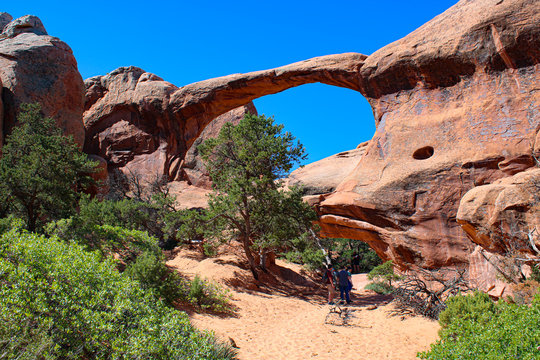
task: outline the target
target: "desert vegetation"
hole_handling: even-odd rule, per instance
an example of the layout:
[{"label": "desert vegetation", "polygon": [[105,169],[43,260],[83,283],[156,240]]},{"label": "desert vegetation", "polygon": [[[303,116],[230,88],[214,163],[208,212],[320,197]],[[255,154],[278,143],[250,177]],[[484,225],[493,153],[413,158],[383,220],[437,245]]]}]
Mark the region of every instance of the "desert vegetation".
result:
[{"label": "desert vegetation", "polygon": [[[345,239],[320,238],[313,223],[316,218],[314,210],[303,201],[301,188],[285,188],[281,180],[305,154],[304,147],[271,118],[247,114],[238,125],[225,124],[217,138],[206,141],[199,149],[213,183],[208,209],[178,210],[162,176],[149,180],[134,173],[113,180],[107,196],[90,196],[89,190],[97,185],[91,176],[96,166],[69,137],[64,136],[51,119],[42,117],[39,104],[23,106],[18,125],[7,139],[0,160],[0,194],[5,201],[0,204],[0,358],[80,359],[84,358],[233,359],[236,355],[233,348],[216,340],[212,334],[195,329],[180,308],[188,306],[196,311],[226,314],[234,311],[227,291],[221,286],[198,276],[188,278],[167,267],[164,251],[196,241],[204,257],[216,255],[219,245],[238,240],[254,280],[269,271],[266,259],[272,254],[316,270],[331,262],[340,267],[349,264],[355,254],[360,255],[359,268],[373,281],[367,288],[383,294],[392,294],[396,311],[438,319],[441,326],[439,341],[418,356],[427,359],[478,358],[494,359],[505,358],[533,359],[538,355],[539,335],[535,327],[539,320],[538,267],[515,251],[503,256],[496,265],[503,279],[511,279],[514,286],[513,296],[495,302],[483,293],[471,291],[465,270],[395,272],[393,261],[383,263],[366,244]],[[533,265],[527,278],[520,270],[524,261]]]},{"label": "desert vegetation", "polygon": [[229,308],[228,295],[222,288],[203,279],[186,279],[166,267],[162,249],[167,243],[171,215],[170,198],[156,190],[147,199],[138,196],[99,200],[83,193],[93,182],[90,176],[95,166],[70,138],[63,135],[51,119],[42,117],[39,104],[23,106],[18,125],[7,139],[0,161],[0,191],[3,199],[0,226],[0,318],[0,358],[45,359],[117,358],[194,359],[233,359],[236,354],[230,346],[217,342],[211,334],[199,331],[192,327],[187,316],[175,308],[185,302],[203,311],[228,312]]}]

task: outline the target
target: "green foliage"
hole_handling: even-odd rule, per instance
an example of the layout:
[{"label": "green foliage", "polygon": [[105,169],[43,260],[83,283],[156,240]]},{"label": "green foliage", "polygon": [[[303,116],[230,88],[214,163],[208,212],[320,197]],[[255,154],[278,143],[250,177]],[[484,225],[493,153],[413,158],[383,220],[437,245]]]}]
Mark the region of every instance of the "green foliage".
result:
[{"label": "green foliage", "polygon": [[388,294],[393,293],[395,289],[392,285],[392,281],[398,280],[402,277],[394,273],[393,263],[392,261],[388,261],[384,263],[373,268],[368,274],[368,279],[373,281],[373,282],[365,286],[366,289],[375,291],[380,294]]},{"label": "green foliage", "polygon": [[431,350],[417,355],[423,359],[445,360],[458,359],[540,359],[540,352],[537,348],[540,343],[540,333],[537,328],[540,321],[540,294],[538,294],[530,306],[512,304],[500,301],[496,304],[491,303],[486,294],[477,293],[470,295],[457,297],[447,301],[448,308],[441,313],[442,323],[442,328],[440,332],[440,340],[431,345]]},{"label": "green foliage", "polygon": [[439,316],[439,323],[443,329],[448,328],[451,323],[462,320],[470,320],[474,322],[487,322],[491,316],[492,317],[496,310],[495,304],[486,293],[477,291],[473,294],[462,296],[457,296],[449,297],[445,303],[447,307]]},{"label": "green foliage", "polygon": [[216,346],[215,340],[210,334],[198,331],[191,326],[188,318],[185,314],[169,308],[150,294],[145,294],[137,282],[118,272],[112,260],[105,260],[97,253],[86,252],[77,244],[69,244],[34,234],[13,230],[0,236],[0,352],[4,358],[36,359],[230,359],[235,356],[221,346]]},{"label": "green foliage", "polygon": [[18,229],[20,230],[25,228],[25,221],[12,215],[8,215],[8,216],[4,218],[0,218],[0,235],[11,230],[12,229]]},{"label": "green foliage", "polygon": [[81,223],[80,218],[76,217],[61,220],[47,224],[46,231],[47,234],[56,236],[65,241],[74,241],[84,246],[88,250],[97,250],[102,254],[109,257],[116,256],[122,261],[128,263],[134,261],[138,256],[144,252],[149,252],[157,255],[161,253],[157,240],[144,231],[132,230],[117,226]]},{"label": "green foliage", "polygon": [[371,270],[368,274],[368,280],[375,280],[375,282],[382,282],[387,284],[391,286],[392,282],[393,281],[401,279],[399,275],[395,274],[392,260],[377,266]]},{"label": "green foliage", "polygon": [[316,243],[306,234],[291,241],[291,247],[282,254],[288,261],[305,265],[308,269],[313,270],[320,269],[325,266],[325,256],[323,250],[332,255],[332,263],[336,268],[340,268],[350,265],[354,254],[357,253],[360,259],[359,268],[359,272],[368,272],[381,263],[381,261],[377,254],[365,242],[339,238],[323,238],[319,240],[319,244]]},{"label": "green foliage", "polygon": [[173,248],[176,244],[175,229],[178,225],[178,221],[174,217],[177,211],[171,206],[172,198],[158,193],[143,199],[124,198],[119,200],[107,200],[92,199],[85,197],[81,199],[79,213],[74,216],[75,223],[83,228],[95,225],[109,225],[122,227],[127,229],[145,231],[153,237],[158,239],[161,247],[168,249]]},{"label": "green foliage", "polygon": [[209,218],[213,222],[205,232],[206,238],[223,240],[229,238],[241,240],[253,274],[257,278],[255,259],[252,251],[262,251],[275,250],[310,229],[312,220],[316,218],[314,211],[303,201],[299,189],[282,190],[279,179],[287,175],[295,162],[305,159],[304,148],[300,143],[294,143],[294,137],[288,132],[283,133],[283,125],[274,125],[272,118],[247,114],[238,125],[225,124],[217,138],[209,139],[199,146],[199,150],[212,179],[214,190],[209,199]]},{"label": "green foliage", "polygon": [[388,283],[380,282],[374,282],[367,284],[364,289],[375,291],[376,293],[385,295],[393,293],[394,289],[393,286],[389,285]]},{"label": "green foliage", "polygon": [[531,267],[531,274],[529,278],[531,280],[538,282],[540,282],[540,264],[538,264],[536,265]]},{"label": "green foliage", "polygon": [[91,178],[87,175],[94,171],[96,164],[88,159],[87,155],[83,153],[70,136],[63,135],[62,130],[57,127],[53,119],[42,117],[40,104],[23,104],[18,119],[18,126],[14,127],[11,134],[7,136],[0,160],[0,194],[3,200],[0,206],[0,216],[13,214],[24,219],[27,227],[31,231],[40,230],[43,220],[58,219],[69,216],[74,213],[78,197],[78,190],[91,184]]},{"label": "green foliage", "polygon": [[162,257],[152,252],[146,251],[138,256],[134,262],[128,265],[124,273],[134,280],[138,281],[142,288],[147,291],[151,291],[154,295],[168,305],[172,305],[176,301],[182,296],[181,286],[182,280],[177,272],[170,271],[165,264]]},{"label": "green foliage", "polygon": [[190,303],[199,307],[217,312],[230,312],[230,295],[226,290],[218,285],[207,280],[203,279],[196,275],[193,280],[185,284],[186,288],[185,287],[186,298]]}]

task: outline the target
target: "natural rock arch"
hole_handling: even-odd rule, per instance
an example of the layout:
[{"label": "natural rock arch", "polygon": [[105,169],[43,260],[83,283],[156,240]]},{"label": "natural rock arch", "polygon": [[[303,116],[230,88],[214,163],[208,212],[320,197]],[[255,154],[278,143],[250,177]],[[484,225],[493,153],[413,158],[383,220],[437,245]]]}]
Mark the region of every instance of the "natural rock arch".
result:
[{"label": "natural rock arch", "polygon": [[[415,266],[430,268],[454,266],[469,267],[472,278],[482,278],[488,288],[496,273],[477,253],[480,246],[472,235],[469,239],[456,220],[460,199],[471,189],[522,172],[534,166],[533,155],[540,155],[538,136],[540,101],[538,65],[540,61],[540,2],[533,0],[479,0],[460,2],[404,38],[381,49],[368,57],[355,53],[325,56],[270,70],[226,76],[177,88],[152,75],[139,74],[131,84],[134,96],[124,103],[130,114],[148,112],[153,108],[160,113],[157,123],[163,130],[157,136],[167,136],[168,146],[159,162],[166,164],[162,170],[172,179],[178,179],[183,156],[204,127],[217,116],[257,98],[307,83],[319,82],[353,89],[364,95],[372,105],[377,129],[356,166],[334,192],[311,200],[319,212],[322,231],[329,236],[367,241],[383,259],[391,259],[404,268]],[[94,79],[92,84],[87,84],[87,111],[84,119],[91,137],[98,118],[111,119],[116,103],[100,114],[108,105],[99,101],[111,91],[109,79]],[[152,97],[153,84],[162,87],[160,99]]]}]

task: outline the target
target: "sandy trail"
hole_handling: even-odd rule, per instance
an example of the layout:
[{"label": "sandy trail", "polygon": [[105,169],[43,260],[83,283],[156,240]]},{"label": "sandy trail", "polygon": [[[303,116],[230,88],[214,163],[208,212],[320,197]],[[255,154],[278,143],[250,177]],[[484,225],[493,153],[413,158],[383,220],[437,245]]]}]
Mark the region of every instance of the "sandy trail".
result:
[{"label": "sandy trail", "polygon": [[[367,290],[353,290],[353,304],[349,308],[349,326],[342,326],[342,320],[337,313],[328,316],[331,306],[327,305],[322,291],[299,286],[297,282],[285,281],[285,285],[256,287],[252,282],[249,271],[241,268],[237,257],[233,255],[199,261],[194,253],[183,251],[167,263],[184,274],[193,275],[197,274],[231,287],[232,302],[237,308],[236,315],[227,317],[194,313],[190,314],[193,324],[198,328],[211,330],[225,342],[231,337],[239,347],[239,356],[241,360],[276,359],[374,359],[415,359],[418,351],[428,350],[429,344],[437,340],[438,322],[419,317],[391,315],[392,304],[386,304],[387,299]],[[287,277],[302,272],[300,267],[278,261],[282,273]],[[362,289],[367,282],[365,275],[353,275],[355,288]],[[368,305],[378,305],[375,310],[367,310]]]}]

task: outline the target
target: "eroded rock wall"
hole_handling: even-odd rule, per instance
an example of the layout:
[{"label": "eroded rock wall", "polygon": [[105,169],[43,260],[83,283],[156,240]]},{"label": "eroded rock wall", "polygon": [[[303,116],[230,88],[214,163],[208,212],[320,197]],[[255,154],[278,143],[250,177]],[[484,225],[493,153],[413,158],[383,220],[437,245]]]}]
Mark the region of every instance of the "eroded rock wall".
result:
[{"label": "eroded rock wall", "polygon": [[[540,33],[540,2],[533,0],[463,0],[404,38],[368,56],[352,53],[319,57],[274,69],[207,80],[178,88],[138,69],[121,70],[87,82],[87,103],[85,123],[89,135],[86,148],[103,156],[117,166],[131,165],[167,174],[171,180],[181,180],[207,185],[196,161],[185,161],[186,153],[206,126],[215,118],[256,98],[307,83],[317,82],[349,88],[361,92],[373,107],[377,129],[373,139],[346,172],[329,168],[321,172],[314,166],[306,181],[316,180],[326,184],[312,186],[316,198],[311,199],[319,213],[322,230],[327,236],[351,238],[368,242],[384,260],[392,259],[403,268],[414,266],[433,268],[459,266],[480,269],[487,268],[478,255],[478,246],[473,230],[464,231],[456,219],[460,201],[470,190],[522,172],[535,166],[534,156],[539,157],[540,101],[539,89]],[[325,185],[331,194],[319,194]],[[463,219],[462,223],[474,227],[473,222]]]},{"label": "eroded rock wall", "polygon": [[[0,36],[0,78],[2,85],[3,119],[1,123],[3,136],[9,133],[11,129],[16,123],[16,119],[21,103],[41,103],[44,115],[55,119],[58,126],[63,129],[66,134],[73,136],[76,142],[82,146],[84,142],[84,128],[82,122],[82,116],[84,105],[84,84],[77,68],[77,63],[69,46],[57,38],[48,35],[42,23],[37,17],[28,15],[14,20],[7,13],[0,13],[0,28],[2,32]],[[4,141],[0,136],[0,147]]]},{"label": "eroded rock wall", "polygon": [[415,265],[430,268],[449,266],[468,266],[475,247],[456,220],[460,200],[470,189],[515,174],[533,166],[534,145],[540,123],[539,67],[540,53],[540,3],[536,1],[510,0],[500,1],[480,0],[476,1],[462,1],[406,37],[378,51],[366,59],[360,73],[362,91],[374,109],[377,130],[358,166],[337,189],[335,193],[322,197],[318,206],[323,229],[328,236],[352,238],[369,242],[382,258],[392,260],[404,267]]}]

